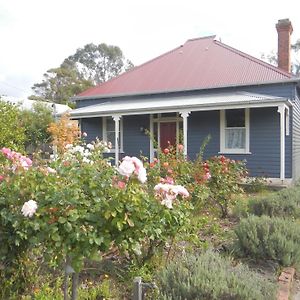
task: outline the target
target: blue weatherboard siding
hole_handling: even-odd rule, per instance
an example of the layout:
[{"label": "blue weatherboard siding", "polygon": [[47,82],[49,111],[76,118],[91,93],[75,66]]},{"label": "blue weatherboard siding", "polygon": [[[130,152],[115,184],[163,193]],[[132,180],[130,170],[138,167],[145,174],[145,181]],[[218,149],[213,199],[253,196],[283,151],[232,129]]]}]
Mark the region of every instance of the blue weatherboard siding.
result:
[{"label": "blue weatherboard siding", "polygon": [[206,112],[192,112],[188,119],[188,157],[194,160],[199,152],[201,146],[205,140],[208,135],[210,135],[210,140],[204,150],[204,157],[207,158],[211,156],[218,155],[218,151],[220,151],[220,111],[208,111]]},{"label": "blue weatherboard siding", "polygon": [[125,155],[135,156],[139,157],[142,153],[143,156],[149,157],[150,141],[149,137],[143,132],[141,132],[141,128],[145,128],[149,130],[150,120],[150,115],[137,115],[135,116],[124,116],[123,123],[123,141]]},{"label": "blue weatherboard siding", "polygon": [[[253,154],[241,155],[225,155],[233,159],[240,160],[246,159],[248,168],[251,176],[262,176],[279,178],[280,174],[280,116],[276,108],[256,108],[250,110],[250,152]],[[242,91],[252,93],[264,94],[291,99],[294,103],[294,107],[290,111],[290,135],[286,137],[286,178],[300,178],[300,101],[296,94],[295,83],[280,83],[277,84],[222,88],[203,91],[198,91],[182,92],[158,95],[160,97],[167,97],[186,94],[187,95],[205,95],[217,92],[235,92]],[[204,156],[206,158],[215,155],[219,155],[220,147],[220,111],[207,111],[205,112],[192,112],[188,119],[188,155],[191,159],[195,158],[205,138],[210,134],[211,138],[205,149]],[[140,156],[140,154],[149,157],[149,137],[139,130],[141,127],[149,129],[150,115],[123,116],[123,145],[124,155]],[[102,138],[102,118],[88,118],[81,120],[81,130],[88,132],[87,142],[93,140],[97,137]],[[77,103],[77,107],[83,107],[109,101],[131,100],[144,98],[151,100],[155,95],[148,95],[146,96],[118,97],[110,99],[94,99],[79,101]]]},{"label": "blue weatherboard siding", "polygon": [[293,168],[294,166],[293,174],[293,178],[297,180],[298,179],[300,178],[300,99],[297,97],[294,102],[292,117],[293,121],[293,126],[291,131],[293,136]]},{"label": "blue weatherboard siding", "polygon": [[[247,163],[247,167],[251,176],[261,176],[279,178],[280,174],[280,123],[279,114],[276,108],[256,108],[250,110],[250,152],[253,154],[236,154],[232,155],[226,154],[224,155],[236,160],[242,160],[246,159]],[[210,111],[208,112],[192,112],[188,120],[188,154],[191,159],[195,158],[205,138],[209,133],[211,140],[206,147],[204,153],[204,159],[215,155],[219,155],[220,147],[220,111]],[[289,178],[292,176],[292,154],[291,149],[292,135],[286,137],[286,177]]]},{"label": "blue weatherboard siding", "polygon": [[81,119],[81,131],[87,133],[87,137],[85,138],[86,142],[90,142],[95,140],[98,137],[101,141],[102,137],[102,118],[87,118],[85,119]]}]

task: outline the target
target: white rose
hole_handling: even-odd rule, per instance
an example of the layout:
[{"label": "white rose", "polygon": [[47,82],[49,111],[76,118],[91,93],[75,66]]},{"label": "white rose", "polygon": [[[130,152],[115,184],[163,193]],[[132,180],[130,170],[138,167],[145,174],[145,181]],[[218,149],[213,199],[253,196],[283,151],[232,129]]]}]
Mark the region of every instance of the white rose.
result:
[{"label": "white rose", "polygon": [[94,145],[89,143],[89,144],[86,145],[86,147],[90,150],[94,150],[95,146],[94,148]]},{"label": "white rose", "polygon": [[141,183],[145,183],[147,180],[147,178],[146,169],[143,167],[139,169],[138,174],[138,179]]},{"label": "white rose", "polygon": [[167,208],[172,209],[173,208],[172,203],[173,203],[171,199],[166,198],[162,200],[161,204],[166,206]]},{"label": "white rose", "polygon": [[47,167],[48,174],[49,173],[51,173],[54,174],[58,172],[54,169],[50,167]]},{"label": "white rose", "polygon": [[188,197],[189,195],[189,191],[188,193],[187,189],[180,185],[175,185],[174,187],[173,185],[172,191],[176,194],[178,194],[184,197]]},{"label": "white rose", "polygon": [[135,169],[135,167],[132,161],[127,160],[123,160],[121,164],[119,165],[118,170],[118,171],[121,175],[129,177],[134,171]]},{"label": "white rose", "polygon": [[32,200],[28,200],[30,201],[25,202],[21,210],[22,214],[26,217],[32,217],[33,215],[36,211],[38,206],[37,205],[36,201]]}]

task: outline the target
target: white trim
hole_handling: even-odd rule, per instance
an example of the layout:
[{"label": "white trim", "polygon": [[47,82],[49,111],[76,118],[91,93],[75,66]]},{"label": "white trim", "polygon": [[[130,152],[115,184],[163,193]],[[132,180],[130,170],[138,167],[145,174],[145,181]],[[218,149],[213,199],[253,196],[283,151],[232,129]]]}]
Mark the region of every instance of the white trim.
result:
[{"label": "white trim", "polygon": [[115,166],[118,166],[119,162],[119,137],[120,123],[121,115],[113,115],[112,117],[115,123]]},{"label": "white trim", "polygon": [[234,93],[220,93],[205,95],[182,96],[174,97],[156,97],[149,100],[145,99],[141,99],[136,101],[122,101],[106,102],[76,109],[70,112],[72,118],[79,118],[80,116],[84,116],[88,118],[93,117],[106,116],[110,116],[114,114],[128,115],[170,113],[179,112],[183,110],[194,111],[205,111],[227,109],[229,109],[263,107],[277,107],[282,103],[292,107],[292,103],[288,98],[242,92],[236,92]]},{"label": "white trim", "polygon": [[[181,108],[175,107],[174,108],[164,109],[166,110],[161,109],[151,110],[153,109],[145,110],[123,111],[115,111],[111,113],[107,113],[83,114],[77,114],[70,117],[71,119],[86,118],[102,117],[106,117],[110,116],[115,113],[120,113],[124,116],[125,115],[134,115],[153,114],[162,113],[181,112]],[[278,102],[261,103],[251,104],[247,104],[231,105],[229,102],[228,105],[213,105],[208,107],[204,107],[190,106],[184,107],[192,111],[211,111],[227,109],[232,109],[253,108],[276,107],[280,104],[284,104],[288,101],[280,101],[282,102],[276,101]]]},{"label": "white trim", "polygon": [[[160,147],[160,124],[163,123],[175,123],[176,125],[176,143],[179,143],[179,138],[180,122],[184,121],[183,120],[179,115],[178,117],[179,112],[173,111],[170,113],[175,113],[178,115],[177,116],[171,117],[167,117],[161,116],[160,112],[157,118],[154,118],[153,114],[150,114],[150,132],[151,136],[154,136],[154,123],[157,123],[157,145],[159,149]],[[152,162],[154,158],[154,153],[158,150],[154,148],[153,141],[150,140],[150,162]],[[151,133],[151,127],[153,131]]]},{"label": "white trim", "polygon": [[154,158],[154,147],[153,143],[154,133],[154,127],[153,118],[153,114],[150,114],[150,128],[149,126],[150,130],[150,162],[153,162]]},{"label": "white trim", "polygon": [[280,179],[283,181],[285,178],[285,105],[279,105],[277,110],[280,115]]},{"label": "white trim", "polygon": [[188,143],[187,145],[188,138],[187,140],[188,134],[188,124],[187,119],[190,113],[190,111],[181,111],[180,114],[183,120],[183,136],[184,142],[183,140],[184,150],[184,155],[186,158],[188,151]]},{"label": "white trim", "polygon": [[220,149],[219,153],[222,154],[251,154],[250,149],[250,109],[248,108],[244,108],[245,114],[245,148],[243,149],[227,149],[225,146],[225,137],[226,121],[226,117],[225,110],[224,109],[220,110]]},{"label": "white trim", "polygon": [[[102,140],[106,142],[108,142],[107,137],[107,125],[106,121],[109,117],[112,118],[114,117],[112,116],[105,116],[107,117],[102,117]],[[119,153],[123,153],[123,118],[121,118],[119,124],[120,128],[120,135],[119,139],[120,147]],[[109,150],[111,153],[115,153],[115,148],[113,148]],[[116,116],[115,114],[114,116]]]},{"label": "white trim", "polygon": [[290,109],[287,105],[285,108],[286,108],[286,116],[285,114],[286,118],[285,120],[286,124],[286,135],[289,136],[290,132]]}]

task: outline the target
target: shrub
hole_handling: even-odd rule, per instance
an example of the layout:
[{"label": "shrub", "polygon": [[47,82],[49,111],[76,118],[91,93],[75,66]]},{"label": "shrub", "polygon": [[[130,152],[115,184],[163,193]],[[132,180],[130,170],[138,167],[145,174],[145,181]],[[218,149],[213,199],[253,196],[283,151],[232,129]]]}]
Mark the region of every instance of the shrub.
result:
[{"label": "shrub", "polygon": [[300,218],[300,187],[296,188],[290,188],[282,190],[277,193],[268,195],[263,198],[257,199],[251,199],[249,202],[249,212],[259,216],[263,215],[267,215],[271,217],[277,216],[278,217],[291,217]]},{"label": "shrub", "polygon": [[276,289],[275,284],[268,281],[253,271],[249,270],[247,266],[240,264],[234,266],[233,261],[229,258],[222,257],[218,254],[209,251],[199,256],[188,256],[172,263],[158,275],[158,282],[160,289],[161,299],[179,299],[191,300],[204,299],[208,300],[213,299],[243,299],[243,300],[275,299]]},{"label": "shrub", "polygon": [[211,198],[216,205],[220,208],[221,212],[221,217],[223,218],[228,216],[228,212],[229,206],[235,202],[235,196],[243,191],[239,185],[242,179],[246,175],[245,162],[232,160],[223,156],[217,156],[211,158],[206,162],[207,166],[210,170],[211,177],[208,182],[208,186],[210,190],[210,194]]},{"label": "shrub", "polygon": [[15,150],[24,150],[24,143],[26,138],[25,134],[25,130],[22,124],[21,119],[22,121],[20,109],[12,104],[6,103],[0,99],[0,109],[1,121],[0,144],[0,148],[5,147],[9,147]]},{"label": "shrub", "polygon": [[242,220],[235,230],[236,235],[238,239],[237,242],[237,247],[241,254],[254,258],[265,259],[271,259],[277,261],[284,266],[289,266],[300,262],[300,225],[290,220],[275,217],[271,218],[268,216],[257,217],[259,216],[251,216],[248,218]]}]

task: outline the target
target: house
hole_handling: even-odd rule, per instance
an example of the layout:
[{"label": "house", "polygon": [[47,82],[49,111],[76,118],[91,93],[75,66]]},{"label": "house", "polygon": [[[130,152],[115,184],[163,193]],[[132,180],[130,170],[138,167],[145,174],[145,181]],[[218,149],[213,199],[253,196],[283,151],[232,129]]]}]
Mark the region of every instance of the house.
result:
[{"label": "house", "polygon": [[63,114],[68,112],[72,109],[69,106],[61,104],[59,104],[51,102],[46,102],[33,100],[27,99],[21,99],[16,97],[6,96],[0,96],[0,100],[3,101],[7,102],[11,104],[17,105],[20,109],[25,110],[33,110],[34,104],[36,103],[40,103],[44,105],[48,108],[53,111],[53,114]]},{"label": "house", "polygon": [[293,76],[290,72],[290,36],[293,29],[288,18],[277,22],[279,54],[279,67],[275,67],[216,40],[214,36],[188,40],[185,44],[100,85],[90,88],[74,98],[77,108],[71,112],[72,118],[80,120],[81,130],[87,132],[89,140],[98,138],[113,142],[116,165],[122,155],[146,156],[153,160],[156,150],[152,141],[145,132],[146,128],[156,138],[161,149],[166,147],[168,142],[173,143],[179,140],[180,131],[183,137],[184,153],[190,160],[195,158],[204,139],[210,134],[211,139],[205,150],[205,157],[222,154],[237,160],[245,160],[251,176],[263,176],[282,183],[291,183],[300,177],[300,79]]}]

